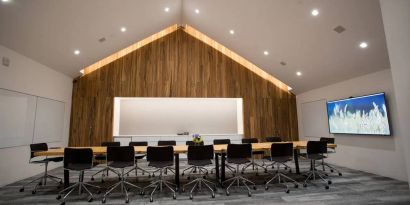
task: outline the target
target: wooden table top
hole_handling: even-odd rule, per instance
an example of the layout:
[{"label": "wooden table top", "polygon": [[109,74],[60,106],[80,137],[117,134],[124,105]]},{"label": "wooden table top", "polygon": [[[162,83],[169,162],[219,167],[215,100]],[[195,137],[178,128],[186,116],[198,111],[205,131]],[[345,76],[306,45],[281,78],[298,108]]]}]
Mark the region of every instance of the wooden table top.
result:
[{"label": "wooden table top", "polygon": [[[50,149],[47,151],[43,151],[34,153],[35,156],[63,156],[64,154],[64,148],[57,148],[55,149]],[[264,142],[262,143],[252,143],[252,150],[255,151],[266,151],[270,150],[272,142]],[[105,154],[106,152],[106,147],[96,146],[92,147],[75,147],[78,148],[90,148],[92,149],[94,154]],[[188,149],[188,145],[177,145],[172,147],[174,147],[174,153],[179,154],[183,153],[187,153]],[[293,148],[296,149],[306,149],[307,145],[307,141],[293,141]],[[217,153],[221,153],[226,152],[227,148],[227,144],[222,144],[224,145],[214,145],[214,152]],[[134,148],[136,153],[141,154],[145,154],[146,152],[147,146],[135,146]],[[335,148],[338,146],[335,144],[328,144],[328,148]],[[285,142],[274,142],[277,143],[287,143]]]}]

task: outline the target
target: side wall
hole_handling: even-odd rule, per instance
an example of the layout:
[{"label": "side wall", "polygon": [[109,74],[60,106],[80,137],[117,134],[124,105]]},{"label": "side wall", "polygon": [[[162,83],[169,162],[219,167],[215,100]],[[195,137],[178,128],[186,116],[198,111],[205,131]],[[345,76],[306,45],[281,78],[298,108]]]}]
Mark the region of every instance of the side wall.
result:
[{"label": "side wall", "polygon": [[[402,152],[398,115],[398,110],[396,104],[396,98],[393,86],[392,74],[390,69],[380,71],[370,74],[345,81],[310,91],[297,95],[297,99],[299,127],[299,135],[300,139],[310,139],[305,136],[302,122],[301,107],[302,103],[310,102],[325,99],[329,101],[339,99],[381,92],[385,92],[386,94],[393,136],[387,136],[338,135],[318,136],[316,137],[334,137],[338,145],[337,152],[331,155],[329,162],[354,169],[361,170],[401,180],[407,180],[406,169]],[[322,123],[317,126],[324,126],[328,129],[326,123]],[[324,105],[323,109],[326,109]]]},{"label": "side wall", "polygon": [[[0,45],[0,57],[8,57],[10,60],[10,66],[6,67],[0,64],[0,88],[7,89],[24,93],[53,99],[65,102],[65,116],[63,141],[50,144],[50,146],[66,146],[68,143],[69,121],[71,105],[72,79],[65,75],[51,69],[7,48]],[[30,154],[30,150],[29,146],[18,146],[20,147],[2,148],[0,150],[0,186],[8,184],[34,175],[44,171],[44,166],[33,165],[28,163]],[[54,164],[49,167],[51,169],[61,165],[62,164]]]},{"label": "side wall", "polygon": [[179,29],[176,31],[143,47],[97,70],[78,79],[73,88],[73,102],[70,135],[70,146],[98,145],[103,141],[112,141],[113,107],[114,97],[222,97],[243,98],[244,126],[245,137],[265,137],[271,135],[281,135],[285,140],[298,139],[296,108],[296,99],[294,95],[277,87],[268,81],[260,77],[216,50]]}]

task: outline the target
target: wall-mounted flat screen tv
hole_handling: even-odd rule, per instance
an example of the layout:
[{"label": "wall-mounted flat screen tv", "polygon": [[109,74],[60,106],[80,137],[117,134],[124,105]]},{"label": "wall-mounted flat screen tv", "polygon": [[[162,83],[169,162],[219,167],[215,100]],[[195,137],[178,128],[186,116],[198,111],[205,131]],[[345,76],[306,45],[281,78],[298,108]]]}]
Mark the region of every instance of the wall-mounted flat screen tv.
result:
[{"label": "wall-mounted flat screen tv", "polygon": [[330,133],[335,134],[351,134],[374,135],[391,135],[388,116],[388,112],[385,99],[385,93],[378,93],[375,94],[332,101],[327,102],[327,108],[329,128]]}]

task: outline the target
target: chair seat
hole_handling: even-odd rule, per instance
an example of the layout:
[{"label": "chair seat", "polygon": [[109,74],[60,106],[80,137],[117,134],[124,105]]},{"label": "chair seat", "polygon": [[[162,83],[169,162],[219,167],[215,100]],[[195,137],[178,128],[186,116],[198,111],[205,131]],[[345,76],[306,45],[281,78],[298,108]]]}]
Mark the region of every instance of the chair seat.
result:
[{"label": "chair seat", "polygon": [[212,161],[208,159],[206,160],[188,160],[188,164],[190,165],[199,166],[204,166],[212,164]]},{"label": "chair seat", "polygon": [[155,161],[153,162],[149,162],[148,166],[154,167],[157,168],[161,168],[168,167],[173,165],[173,161]]},{"label": "chair seat", "polygon": [[266,153],[263,151],[255,151],[251,153],[253,153],[253,155],[263,155]]},{"label": "chair seat", "polygon": [[301,156],[307,159],[315,160],[319,160],[327,158],[326,156],[319,154],[314,154],[308,155],[305,153],[300,154],[298,155]]},{"label": "chair seat", "polygon": [[246,158],[228,158],[227,161],[228,163],[237,164],[244,164],[250,162],[250,160]]},{"label": "chair seat", "polygon": [[100,161],[105,160],[106,160],[106,155],[97,155],[93,158],[95,158],[95,160],[102,160]]},{"label": "chair seat", "polygon": [[107,165],[110,167],[117,168],[122,168],[134,166],[134,162],[129,162],[113,161],[115,162],[111,162]]},{"label": "chair seat", "polygon": [[269,158],[269,160],[273,162],[277,162],[282,163],[287,162],[292,160],[292,157],[286,156],[282,157],[277,157]]},{"label": "chair seat", "polygon": [[93,168],[89,165],[91,164],[74,164],[70,163],[66,165],[66,169],[78,171],[87,170],[85,169],[90,169]]},{"label": "chair seat", "polygon": [[39,164],[49,162],[60,162],[64,160],[64,157],[54,157],[52,158],[46,158],[41,160],[31,161],[31,163],[35,163]]}]

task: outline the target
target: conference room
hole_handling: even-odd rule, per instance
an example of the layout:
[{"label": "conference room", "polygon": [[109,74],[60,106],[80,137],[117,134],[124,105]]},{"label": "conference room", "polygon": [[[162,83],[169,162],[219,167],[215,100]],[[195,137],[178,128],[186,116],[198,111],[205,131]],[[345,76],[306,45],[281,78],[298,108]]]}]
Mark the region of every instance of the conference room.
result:
[{"label": "conference room", "polygon": [[406,0],[253,0],[118,0],[0,0],[0,204],[339,204],[410,204],[410,139],[409,78],[410,52],[410,1]]}]

